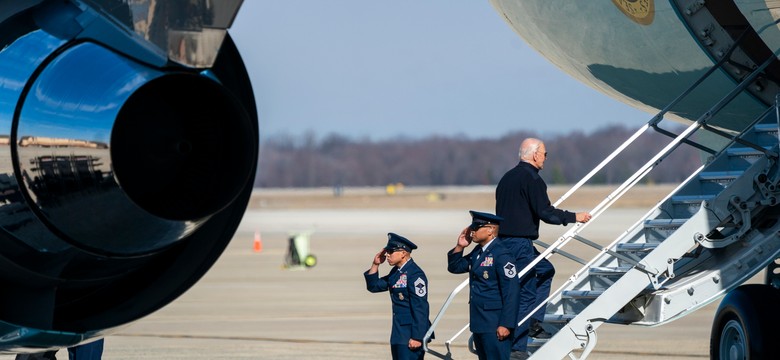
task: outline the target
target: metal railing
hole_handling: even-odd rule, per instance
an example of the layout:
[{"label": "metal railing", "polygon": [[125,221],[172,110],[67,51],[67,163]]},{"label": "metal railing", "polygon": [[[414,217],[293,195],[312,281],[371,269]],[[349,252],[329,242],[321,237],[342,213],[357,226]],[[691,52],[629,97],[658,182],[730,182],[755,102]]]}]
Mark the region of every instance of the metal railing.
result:
[{"label": "metal railing", "polygon": [[[644,219],[702,170],[704,166],[700,167],[695,171],[671,193],[607,247],[602,247],[580,236],[579,233],[584,229],[646,176],[662,161],[683,143],[699,147],[689,137],[701,128],[730,139],[731,143],[742,142],[739,138],[713,128],[706,123],[742,92],[779,55],[777,51],[718,102],[683,131],[617,188],[591,210],[592,220],[587,223],[577,223],[563,235],[550,245],[536,242],[547,248],[530,263],[518,273],[518,277],[522,277],[544,258],[548,258],[554,253],[558,253],[577,262],[584,263],[582,260],[561,250],[566,245],[573,239],[613,256],[617,256],[611,249],[619,242],[621,238],[643,224]],[[687,89],[646,123],[587,174],[552,205],[556,207],[577,191],[602,169],[610,163],[650,128],[658,130],[658,125],[667,113],[695,90],[705,80],[725,63],[738,44],[738,40],[720,60]],[[423,341],[423,346],[425,350],[443,358],[449,358],[451,343],[469,327],[468,323],[452,337],[445,342],[448,354],[444,357],[428,348],[427,344],[437,325],[454,299],[468,284],[467,278],[451,292],[433,322]],[[536,311],[583,274],[600,257],[596,256],[546,300],[536,306],[519,324],[526,322]],[[770,156],[777,157],[778,154],[754,144],[745,144]],[[751,126],[760,121],[766,112],[753,121]],[[642,267],[636,261],[630,260],[637,266]],[[778,110],[778,120],[780,123],[780,110]],[[771,111],[774,107],[769,107],[766,111]]]},{"label": "metal railing", "polygon": [[[592,220],[587,223],[578,223],[542,252],[517,275],[522,277],[544,258],[548,258],[557,248],[562,248],[573,239],[600,250],[603,253],[611,253],[611,249],[619,242],[622,236],[606,247],[601,247],[578,236],[581,231],[634,186],[643,178],[658,164],[669,155],[691,135],[700,128],[704,127],[709,120],[742,92],[777,56],[778,51],[768,59],[752,73],[741,82],[717,103],[681,133],[600,203],[591,210]],[[533,313],[540,309],[555,296],[579,277],[573,275],[561,288],[535,307],[531,312],[518,323],[522,324],[529,320]],[[777,153],[754,144],[752,147],[770,157],[778,157]],[[773,108],[770,107],[753,120],[748,128],[753,126],[760,121]],[[592,261],[580,270],[577,275],[587,270],[598,257],[594,257]],[[704,166],[697,169],[681,186],[686,183],[700,172]],[[634,230],[649,214],[648,214],[628,230]],[[737,141],[737,137],[726,136],[732,143]],[[641,265],[634,261],[630,261],[641,270]],[[663,201],[651,209],[652,213]],[[664,200],[678,191],[679,187]],[[716,131],[716,135],[724,135]],[[651,268],[644,271],[652,272]]]}]

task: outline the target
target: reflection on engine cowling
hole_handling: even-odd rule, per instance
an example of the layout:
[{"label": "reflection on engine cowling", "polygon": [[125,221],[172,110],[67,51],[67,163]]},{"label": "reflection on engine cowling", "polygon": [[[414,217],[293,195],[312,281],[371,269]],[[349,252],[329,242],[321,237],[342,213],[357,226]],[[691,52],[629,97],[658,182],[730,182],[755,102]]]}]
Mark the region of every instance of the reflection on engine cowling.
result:
[{"label": "reflection on engine cowling", "polygon": [[[257,158],[257,118],[251,86],[242,61],[226,30],[242,1],[190,2],[21,0],[0,10],[0,236],[0,333],[4,334],[0,352],[22,352],[70,346],[109,333],[115,328],[146,315],[169,303],[195,283],[219,257],[240,222],[251,191]],[[201,10],[183,14],[175,9],[194,7]],[[177,29],[175,24],[201,24]],[[143,18],[156,19],[144,28]],[[149,33],[166,35],[149,39]]]},{"label": "reflection on engine cowling", "polygon": [[[27,171],[21,173],[26,185],[41,206],[46,207],[66,195],[75,193],[92,192],[99,192],[112,183],[111,179],[113,175],[102,158],[104,154],[97,153],[88,155],[40,155],[29,160],[30,166]],[[24,137],[19,140],[19,147],[39,147],[44,151],[53,147],[70,149],[75,148],[84,148],[98,150],[108,150],[108,144],[83,141],[74,141],[70,139]]]},{"label": "reflection on engine cowling", "polygon": [[[69,242],[93,251],[115,255],[143,253],[158,250],[189,235],[213,214],[233,201],[249,177],[252,165],[249,117],[218,83],[206,76],[184,72],[163,72],[134,62],[96,44],[82,43],[65,50],[47,64],[21,99],[23,105],[16,122],[18,167],[23,177],[36,172],[49,187],[61,190],[59,194],[43,193],[26,180],[23,184],[39,218]],[[44,157],[59,159],[79,157],[101,158],[103,165],[100,173],[113,173],[112,178],[102,179],[100,187],[89,186],[73,176],[76,163],[52,169],[64,169],[43,174],[37,163]],[[91,182],[92,174],[83,174],[85,182]],[[72,86],[81,82],[90,86]],[[57,137],[70,133],[68,138]]]}]

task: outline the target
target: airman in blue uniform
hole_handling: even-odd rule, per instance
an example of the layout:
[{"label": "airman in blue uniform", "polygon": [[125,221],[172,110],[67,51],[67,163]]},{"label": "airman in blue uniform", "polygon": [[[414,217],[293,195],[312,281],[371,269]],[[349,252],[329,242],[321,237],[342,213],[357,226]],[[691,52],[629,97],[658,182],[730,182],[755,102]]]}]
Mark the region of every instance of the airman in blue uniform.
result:
[{"label": "airman in blue uniform", "polygon": [[[388,243],[374,258],[371,267],[364,274],[367,290],[374,293],[379,292],[389,291],[392,304],[392,331],[390,340],[392,359],[423,359],[425,352],[422,346],[422,341],[431,324],[429,320],[428,281],[424,272],[411,258],[411,252],[418,247],[406,238],[393,233],[388,233]],[[393,267],[388,275],[380,278],[378,274],[378,268],[385,260]]]},{"label": "airman in blue uniform", "polygon": [[[448,271],[457,274],[469,272],[470,300],[470,328],[479,360],[505,360],[510,358],[513,335],[517,320],[519,286],[516,267],[514,263],[516,257],[497,239],[499,227],[502,218],[492,214],[470,211],[473,223],[461,231],[456,246],[448,254]],[[470,245],[472,241],[479,245],[467,255],[463,256],[464,249]]]}]

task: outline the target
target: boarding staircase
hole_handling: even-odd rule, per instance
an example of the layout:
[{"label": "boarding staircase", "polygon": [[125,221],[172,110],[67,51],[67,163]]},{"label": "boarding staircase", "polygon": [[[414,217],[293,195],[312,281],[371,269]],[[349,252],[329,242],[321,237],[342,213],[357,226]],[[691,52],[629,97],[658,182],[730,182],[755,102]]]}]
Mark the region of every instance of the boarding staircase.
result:
[{"label": "boarding staircase", "polygon": [[[605,323],[653,326],[663,324],[688,314],[715,300],[765,268],[780,255],[780,186],[780,167],[778,163],[778,105],[769,108],[736,136],[708,125],[708,121],[755,80],[772,59],[771,57],[695,122],[677,135],[659,127],[663,116],[723,63],[718,63],[690,88],[659,113],[562,197],[555,205],[566,199],[647,130],[654,129],[674,139],[591,211],[592,219],[589,223],[575,225],[543,251],[536,259],[519,273],[521,277],[542,259],[558,253],[585,265],[547,299],[543,328],[552,335],[550,339],[529,339],[529,351],[534,359],[586,358],[596,346],[598,328]],[[679,186],[609,245],[603,246],[583,236],[582,231],[639,182],[657,165],[682,144],[696,147],[710,154],[708,161]],[[712,149],[692,139],[695,131],[706,131],[729,140],[723,149]],[[596,249],[597,255],[587,262],[561,249],[573,240]],[[433,323],[432,332],[457,294],[469,284],[467,279],[451,293]],[[425,348],[434,355],[449,359],[451,342],[468,329],[468,324],[446,342],[447,355]],[[527,322],[530,315],[520,321]]]},{"label": "boarding staircase", "polygon": [[[748,279],[775,259],[780,249],[777,202],[780,197],[778,161],[778,126],[775,115],[770,114],[742,134],[739,142],[735,141],[723,150],[609,246],[603,247],[573,232],[566,237],[601,249],[600,255],[591,260],[548,299],[546,314],[542,326],[554,336],[548,340],[531,339],[529,350],[538,359],[560,359],[575,350],[582,350],[581,359],[587,356],[597,343],[596,329],[603,323],[629,324],[654,326],[665,323],[687,314],[711,302]],[[746,141],[756,147],[745,146]]]}]

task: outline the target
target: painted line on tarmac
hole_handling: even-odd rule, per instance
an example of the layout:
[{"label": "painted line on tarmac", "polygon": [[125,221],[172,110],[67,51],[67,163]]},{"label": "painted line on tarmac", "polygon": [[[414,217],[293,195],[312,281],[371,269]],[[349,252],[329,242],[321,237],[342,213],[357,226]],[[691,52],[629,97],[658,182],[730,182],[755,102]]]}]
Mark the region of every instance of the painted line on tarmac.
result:
[{"label": "painted line on tarmac", "polygon": [[[253,341],[279,342],[286,343],[328,344],[352,345],[376,345],[387,346],[388,342],[368,341],[350,341],[328,340],[294,339],[283,339],[277,338],[255,337],[229,336],[214,336],[170,334],[126,334],[114,334],[109,336],[114,337],[138,337],[159,338],[182,339],[222,340]],[[679,357],[686,358],[709,358],[709,355],[693,354],[681,354],[640,352],[622,351],[602,351],[594,350],[591,355],[623,355],[631,357],[650,357],[673,358]],[[459,345],[451,343],[450,347],[466,348],[466,344]]]},{"label": "painted line on tarmac", "polygon": [[223,340],[257,341],[296,343],[302,343],[337,344],[375,345],[387,345],[387,342],[367,341],[349,341],[327,340],[295,339],[283,339],[277,338],[255,337],[229,336],[214,336],[192,335],[160,334],[113,334],[109,337],[137,337],[160,338],[183,339]]}]

